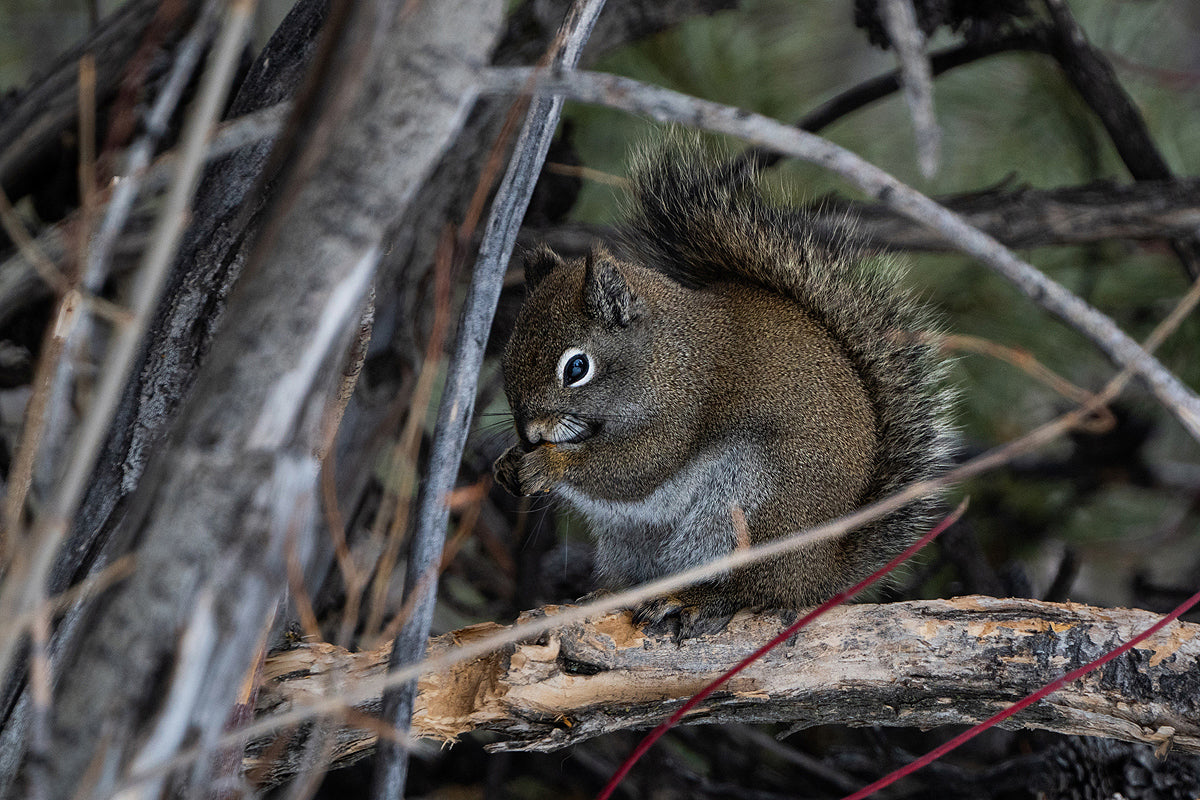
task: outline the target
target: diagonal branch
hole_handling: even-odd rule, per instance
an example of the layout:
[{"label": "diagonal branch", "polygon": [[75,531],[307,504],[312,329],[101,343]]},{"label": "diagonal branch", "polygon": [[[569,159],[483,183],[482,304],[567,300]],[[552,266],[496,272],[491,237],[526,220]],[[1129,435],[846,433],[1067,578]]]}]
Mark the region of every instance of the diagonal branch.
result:
[{"label": "diagonal branch", "polygon": [[[1051,51],[1070,83],[1097,116],[1131,175],[1137,180],[1164,180],[1173,177],[1171,169],[1150,136],[1146,123],[1136,105],[1120,84],[1112,67],[1100,52],[1092,46],[1064,0],[1043,0],[1053,23],[1051,38]],[[1176,239],[1172,245],[1191,279],[1200,278],[1200,239],[1193,235]]]},{"label": "diagonal branch", "polygon": [[[836,172],[867,193],[944,237],[953,247],[975,257],[1013,283],[1022,293],[1084,334],[1119,366],[1132,368],[1159,400],[1183,425],[1193,437],[1200,441],[1200,398],[1107,317],[963,219],[858,156],[826,140],[764,116],[621,77],[592,72],[567,72],[543,77],[536,90],[650,116],[659,121],[689,125],[742,138],[753,144],[768,146]],[[493,69],[483,74],[481,90],[504,92],[519,92],[533,73],[527,69]]]},{"label": "diagonal branch", "polygon": [[[545,96],[533,98],[516,144],[516,148],[493,205],[461,317],[456,343],[439,409],[426,482],[421,495],[405,578],[405,601],[414,603],[410,619],[396,637],[392,665],[397,668],[421,660],[430,631],[437,590],[436,573],[441,559],[449,511],[446,498],[455,481],[471,421],[477,380],[505,272],[562,110],[563,98]],[[553,69],[575,67],[606,0],[577,0],[567,13],[550,56]],[[402,798],[407,775],[407,748],[387,747],[375,772],[374,798]],[[416,684],[411,681],[387,695],[385,717],[401,731],[407,731],[414,708]]]},{"label": "diagonal branch", "polygon": [[[1172,238],[1200,228],[1200,178],[1148,181],[1125,185],[1104,181],[1053,189],[1003,188],[935,198],[937,202],[961,216],[965,221],[1013,249],[1081,244],[1121,239],[1148,241]],[[851,219],[854,233],[876,247],[898,251],[944,251],[952,249],[944,237],[881,203],[861,203],[834,198],[818,200],[807,212],[834,225]],[[613,229],[585,223],[570,223],[522,231],[526,240],[546,241],[552,248],[566,254],[584,254],[594,238],[615,238]],[[0,318],[4,307],[0,298]]]},{"label": "diagonal branch", "polygon": [[[1050,189],[1019,188],[1008,190],[992,190],[937,198],[937,202],[960,216],[968,223],[1014,249],[1056,245],[1081,244],[1116,239],[1149,240],[1173,238],[1200,228],[1200,179],[1181,179],[1120,185],[1107,181]],[[940,251],[952,249],[944,237],[881,203],[869,204],[832,201],[819,205],[817,215],[848,216],[855,221],[855,231],[886,249]]]}]

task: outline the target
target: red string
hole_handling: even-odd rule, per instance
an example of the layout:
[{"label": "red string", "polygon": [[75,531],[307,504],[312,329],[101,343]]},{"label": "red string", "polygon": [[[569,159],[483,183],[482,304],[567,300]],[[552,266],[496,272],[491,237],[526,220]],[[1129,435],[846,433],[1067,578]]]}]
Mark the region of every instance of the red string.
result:
[{"label": "red string", "polygon": [[1087,673],[1126,652],[1176,619],[1200,601],[1199,591],[1145,631],[1124,644],[1098,658],[1070,672],[981,723],[962,733],[920,758],[842,799],[845,800],[860,800],[927,765],[969,740],[988,728],[1013,715]]},{"label": "red string", "polygon": [[800,630],[810,622],[871,585],[933,540],[957,520],[966,509],[967,503],[965,498],[956,509],[935,527],[886,564],[853,586],[835,595],[792,624],[771,640],[706,686],[645,737],[612,777],[598,796],[596,800],[608,800],[616,788],[636,763],[664,733],[672,727],[689,711],[709,696],[724,683]]}]

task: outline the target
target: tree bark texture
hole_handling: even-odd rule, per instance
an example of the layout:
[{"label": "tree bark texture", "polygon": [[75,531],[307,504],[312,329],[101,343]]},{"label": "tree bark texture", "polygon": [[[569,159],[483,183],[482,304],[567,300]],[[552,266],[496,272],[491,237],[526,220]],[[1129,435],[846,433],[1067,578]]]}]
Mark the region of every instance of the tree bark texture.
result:
[{"label": "tree bark texture", "polygon": [[[288,557],[304,562],[312,547],[321,414],[335,387],[336,364],[355,330],[386,231],[399,218],[461,124],[473,96],[472,75],[487,59],[499,30],[501,3],[496,0],[453,0],[402,13],[399,4],[349,4],[320,82],[316,116],[304,122],[270,220],[227,308],[225,320],[173,432],[133,498],[127,536],[137,543],[138,568],[132,577],[98,604],[75,652],[63,663],[51,724],[49,796],[74,797],[93,759],[99,757],[103,776],[92,791],[111,792],[112,781],[161,762],[164,727],[174,714],[205,742],[221,733],[275,606],[285,593]],[[173,695],[189,672],[174,656],[190,644],[202,679],[193,694]],[[161,693],[147,690],[166,675],[173,684]],[[204,759],[193,777],[205,785]]]},{"label": "tree bark texture", "polygon": [[[684,719],[687,723],[782,722],[801,728],[826,724],[930,727],[976,724],[1072,669],[1082,666],[1151,626],[1158,616],[1136,609],[1102,609],[1079,604],[971,596],[953,599],[839,606],[736,676]],[[413,727],[415,735],[449,744],[467,732],[486,730],[500,735],[489,749],[551,751],[612,731],[657,725],[695,693],[776,634],[790,622],[777,614],[739,614],[723,633],[675,643],[670,635],[651,633],[631,625],[628,613],[617,613],[566,626],[542,638],[422,676]],[[1069,734],[1107,737],[1200,751],[1200,625],[1176,622],[1121,657],[1002,723],[1009,728],[1037,728]],[[268,657],[258,716],[288,711],[384,674],[389,647],[355,654],[325,643],[311,643]],[[301,767],[293,760],[304,751],[304,737],[293,735],[285,750],[261,739],[249,749],[244,767],[267,783],[281,780]],[[334,763],[351,761],[373,748],[374,732],[342,725],[332,737]],[[439,655],[502,628],[486,622],[431,639],[429,655]],[[378,709],[377,699],[359,708],[368,714]],[[555,614],[553,605],[528,614]]]}]

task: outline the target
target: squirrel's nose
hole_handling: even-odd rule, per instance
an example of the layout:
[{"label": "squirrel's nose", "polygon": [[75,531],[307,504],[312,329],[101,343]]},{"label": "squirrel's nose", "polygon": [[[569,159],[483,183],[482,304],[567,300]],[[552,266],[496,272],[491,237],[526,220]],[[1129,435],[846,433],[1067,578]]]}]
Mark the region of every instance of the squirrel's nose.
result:
[{"label": "squirrel's nose", "polygon": [[542,433],[539,426],[535,425],[529,416],[518,411],[514,413],[514,422],[518,435],[519,439],[523,446],[531,449],[541,443],[543,439]]}]

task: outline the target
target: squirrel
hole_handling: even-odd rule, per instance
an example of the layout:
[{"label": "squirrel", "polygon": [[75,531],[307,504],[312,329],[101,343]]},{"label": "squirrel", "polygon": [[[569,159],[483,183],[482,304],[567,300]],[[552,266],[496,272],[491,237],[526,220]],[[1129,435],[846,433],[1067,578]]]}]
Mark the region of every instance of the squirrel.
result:
[{"label": "squirrel", "polygon": [[[519,441],[494,462],[496,480],[518,497],[552,493],[584,516],[596,540],[596,572],[602,586],[613,588],[651,580],[844,515],[915,480],[932,477],[947,468],[953,439],[944,363],[923,333],[933,326],[931,315],[900,283],[900,270],[885,258],[868,258],[844,226],[821,225],[801,210],[779,207],[766,199],[758,167],[712,153],[696,138],[673,134],[636,152],[631,162],[622,258],[598,243],[586,257],[567,261],[542,244],[525,259],[526,297],[501,361],[505,387]],[[677,639],[720,631],[740,608],[796,610],[828,598],[895,557],[929,524],[938,499],[926,498],[834,539],[817,542],[641,605],[634,613],[635,622],[674,625]]]}]

